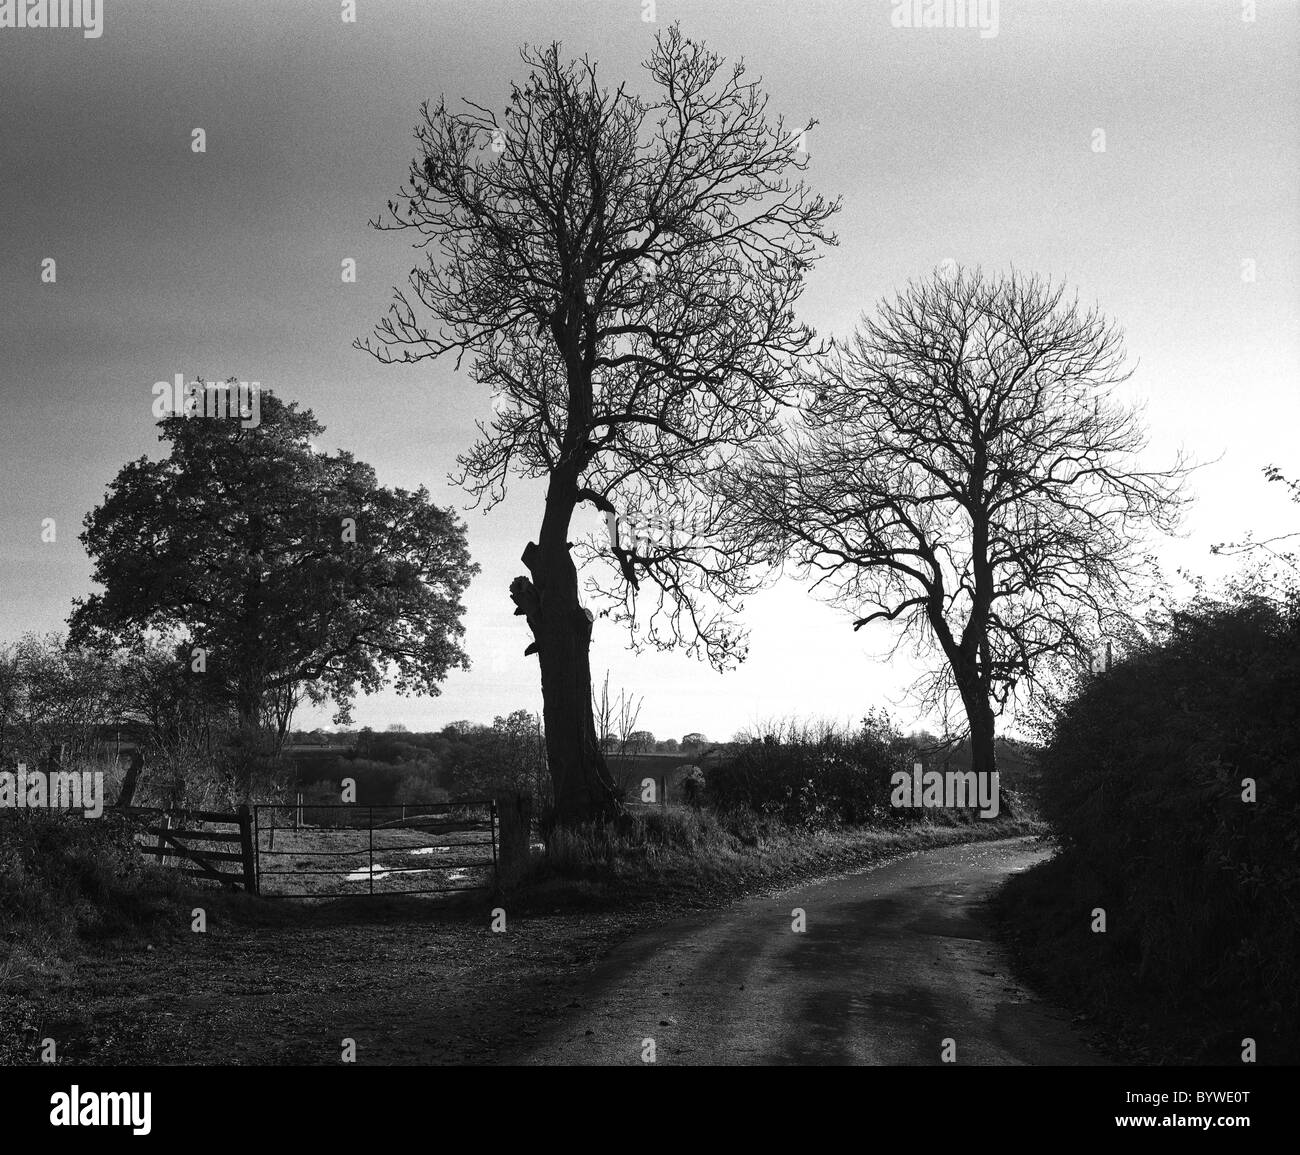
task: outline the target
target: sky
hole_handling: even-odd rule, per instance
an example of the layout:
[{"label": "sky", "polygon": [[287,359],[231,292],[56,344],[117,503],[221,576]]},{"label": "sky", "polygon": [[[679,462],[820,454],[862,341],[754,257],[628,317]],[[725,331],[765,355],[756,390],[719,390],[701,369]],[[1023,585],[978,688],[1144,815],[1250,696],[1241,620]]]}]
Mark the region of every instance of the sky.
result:
[{"label": "sky", "polygon": [[[156,380],[239,377],[301,402],[327,427],[320,448],[352,450],[387,486],[428,486],[436,502],[462,510],[480,573],[467,592],[464,642],[474,668],[449,674],[438,697],[403,698],[387,692],[358,700],[356,724],[427,729],[541,706],[537,667],[506,591],[542,513],[539,485],[517,482],[505,503],[484,516],[446,476],[491,412],[489,395],[449,362],[387,367],[351,347],[383,314],[416,258],[407,235],[368,229],[406,176],[420,102],[466,97],[498,110],[520,69],[519,46],[560,41],[567,56],[591,55],[605,79],[638,87],[654,33],[673,21],[729,59],[742,57],[788,121],[819,120],[808,139],[810,185],[844,201],[834,226],[841,240],[811,273],[800,314],[824,336],[847,336],[876,303],[944,262],[1036,272],[1063,282],[1122,326],[1134,371],[1123,395],[1146,406],[1151,465],[1170,461],[1180,448],[1202,463],[1182,538],[1151,543],[1165,567],[1219,577],[1231,567],[1209,553],[1214,542],[1295,530],[1297,509],[1260,472],[1269,463],[1300,475],[1297,221],[1300,216],[1300,11],[1296,4],[1221,0],[1009,0],[983,5],[984,27],[900,27],[902,6],[889,0],[808,0],[357,2],[352,23],[335,0],[103,0],[101,36],[70,28],[0,28],[0,643],[63,627],[73,599],[90,593],[92,564],[77,539],[82,520],[126,461],[160,453],[152,408]],[[698,730],[715,739],[777,717],[853,721],[876,705],[907,726],[924,721],[904,693],[921,666],[909,658],[888,659],[889,626],[854,634],[849,621],[787,578],[746,604],[750,658],[725,676],[682,654],[633,654],[613,625],[596,630],[593,675],[642,699],[641,726],[664,738]],[[301,710],[296,725],[328,725],[329,711]],[[356,283],[342,281],[344,259],[356,260]],[[205,130],[206,152],[192,151],[194,128]]]}]

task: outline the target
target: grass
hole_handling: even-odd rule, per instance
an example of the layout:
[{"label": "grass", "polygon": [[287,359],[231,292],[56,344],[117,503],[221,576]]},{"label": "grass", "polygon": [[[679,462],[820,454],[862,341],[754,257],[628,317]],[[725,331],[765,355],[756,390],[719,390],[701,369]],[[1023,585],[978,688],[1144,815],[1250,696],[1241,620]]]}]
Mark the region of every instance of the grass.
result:
[{"label": "grass", "polygon": [[[369,895],[373,881],[374,893],[396,894],[440,888],[456,889],[492,885],[492,850],[487,832],[452,831],[441,833],[405,828],[377,828],[372,832],[368,829],[302,826],[298,829],[286,828],[260,832],[261,893],[268,896],[287,895],[302,897],[333,894]],[[372,852],[374,868],[371,878]]]},{"label": "grass", "polygon": [[958,843],[1046,833],[1046,826],[1030,814],[1025,800],[1016,799],[1016,819],[962,821],[947,813],[892,825],[811,829],[791,827],[772,819],[761,819],[746,810],[722,815],[709,809],[678,805],[634,811],[628,828],[619,833],[610,825],[555,831],[545,849],[535,850],[530,870],[513,897],[514,903],[676,906],[689,908],[717,904],[756,890],[792,884],[804,878],[862,868],[885,858]]}]

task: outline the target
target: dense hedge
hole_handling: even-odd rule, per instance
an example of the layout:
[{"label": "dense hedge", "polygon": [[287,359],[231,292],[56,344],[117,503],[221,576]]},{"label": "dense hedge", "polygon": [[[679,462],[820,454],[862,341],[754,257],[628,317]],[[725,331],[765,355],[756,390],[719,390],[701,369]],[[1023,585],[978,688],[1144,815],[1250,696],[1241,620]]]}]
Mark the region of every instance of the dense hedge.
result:
[{"label": "dense hedge", "polygon": [[759,740],[737,748],[731,756],[706,771],[705,798],[724,813],[743,807],[759,815],[777,818],[788,825],[810,827],[923,818],[923,810],[906,811],[890,808],[891,776],[895,771],[910,772],[916,749],[881,715],[871,715],[852,733],[828,729],[780,735],[778,740]]},{"label": "dense hedge", "polygon": [[[1223,600],[1201,599],[1166,620],[1110,672],[1088,679],[1055,718],[1043,759],[1042,808],[1062,839],[1065,860],[1096,886],[1095,905],[1107,909],[1107,947],[1120,951],[1136,969],[1135,978],[1169,1006],[1213,1003],[1240,1011],[1243,1037],[1266,1024],[1282,1037],[1297,1037],[1297,988],[1300,978],[1300,618],[1296,604],[1241,593]],[[1256,801],[1243,801],[1244,779],[1254,780]]]}]

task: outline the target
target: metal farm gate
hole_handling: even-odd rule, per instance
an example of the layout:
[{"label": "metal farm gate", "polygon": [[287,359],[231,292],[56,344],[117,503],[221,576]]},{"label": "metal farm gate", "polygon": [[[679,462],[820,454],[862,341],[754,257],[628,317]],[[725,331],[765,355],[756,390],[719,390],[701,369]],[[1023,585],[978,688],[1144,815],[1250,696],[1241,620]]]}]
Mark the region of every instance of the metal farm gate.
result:
[{"label": "metal farm gate", "polygon": [[267,897],[338,898],[360,895],[441,894],[489,888],[496,884],[498,860],[497,806],[491,798],[449,803],[370,806],[344,803],[259,804],[252,808],[257,891]]}]

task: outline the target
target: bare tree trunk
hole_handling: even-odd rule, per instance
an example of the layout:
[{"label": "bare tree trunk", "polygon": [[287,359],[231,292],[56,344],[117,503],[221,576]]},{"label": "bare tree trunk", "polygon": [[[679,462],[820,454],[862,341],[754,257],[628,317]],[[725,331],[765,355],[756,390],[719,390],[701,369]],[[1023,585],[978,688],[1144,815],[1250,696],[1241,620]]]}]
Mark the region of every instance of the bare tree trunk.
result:
[{"label": "bare tree trunk", "polygon": [[982,700],[977,696],[966,702],[966,707],[971,734],[971,769],[977,772],[990,773],[996,771],[995,720],[993,711],[986,700]]},{"label": "bare tree trunk", "polygon": [[525,616],[535,639],[525,652],[538,654],[541,672],[546,750],[554,791],[555,820],[565,826],[586,821],[606,821],[618,818],[624,812],[597,736],[593,714],[589,649],[593,618],[578,600],[577,574],[566,537],[573,503],[556,497],[557,487],[553,479],[539,543],[530,543],[521,557],[532,578],[516,577],[510,588],[517,614]]},{"label": "bare tree trunk", "polygon": [[[997,772],[996,753],[996,728],[994,711],[989,703],[987,690],[981,687],[976,678],[974,689],[963,687],[961,691],[970,729],[971,739],[971,769],[977,773],[991,774]],[[1006,817],[1013,817],[1013,808],[999,790],[999,814]]]}]

